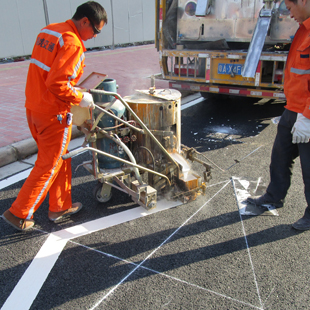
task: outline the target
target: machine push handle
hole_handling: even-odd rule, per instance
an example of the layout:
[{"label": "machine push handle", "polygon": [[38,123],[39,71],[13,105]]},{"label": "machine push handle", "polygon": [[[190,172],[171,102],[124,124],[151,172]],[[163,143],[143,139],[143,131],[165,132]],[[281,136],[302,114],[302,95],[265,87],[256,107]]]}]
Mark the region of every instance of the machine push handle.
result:
[{"label": "machine push handle", "polygon": [[142,166],[113,155],[99,150],[91,147],[83,147],[85,148],[80,148],[64,155],[62,155],[62,159],[64,160],[74,156],[78,154],[87,150],[103,155],[129,165],[130,166],[138,168],[144,171],[146,171],[159,176],[167,180],[167,182],[171,187],[171,183],[168,177],[167,176],[156,171],[154,171]]},{"label": "machine push handle", "polygon": [[77,149],[79,150],[75,150],[66,154],[62,156],[62,159],[65,160],[69,158],[73,157],[80,153],[80,152],[85,150],[82,149]]}]

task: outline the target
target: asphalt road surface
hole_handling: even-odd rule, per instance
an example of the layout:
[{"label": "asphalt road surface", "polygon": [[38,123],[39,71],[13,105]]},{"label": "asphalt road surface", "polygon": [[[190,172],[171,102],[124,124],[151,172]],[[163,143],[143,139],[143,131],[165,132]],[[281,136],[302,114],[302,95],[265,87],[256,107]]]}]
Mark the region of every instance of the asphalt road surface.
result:
[{"label": "asphalt road surface", "polygon": [[[47,198],[35,214],[36,228],[25,233],[15,231],[0,218],[0,309],[16,310],[33,309],[43,310],[58,309],[264,309],[309,309],[309,280],[310,268],[309,245],[309,232],[300,233],[291,228],[291,224],[301,217],[306,206],[299,160],[296,161],[291,186],[283,208],[260,214],[242,202],[247,196],[262,193],[268,183],[270,156],[277,126],[276,122],[284,108],[284,104],[272,101],[262,104],[257,99],[215,96],[182,110],[182,143],[198,150],[200,160],[212,162],[212,179],[207,185],[206,194],[198,196],[196,200],[184,204],[179,201],[162,201],[153,212],[148,212],[134,203],[127,194],[115,190],[109,203],[101,204],[94,199],[93,190],[97,182],[82,166],[73,173],[73,201],[81,201],[85,207],[77,214],[55,224],[47,219],[48,203]],[[0,181],[0,211],[1,215],[12,204],[30,169]],[[87,152],[73,158],[72,163],[73,170],[82,162],[91,159]],[[203,176],[204,167],[195,162],[191,169]]]}]

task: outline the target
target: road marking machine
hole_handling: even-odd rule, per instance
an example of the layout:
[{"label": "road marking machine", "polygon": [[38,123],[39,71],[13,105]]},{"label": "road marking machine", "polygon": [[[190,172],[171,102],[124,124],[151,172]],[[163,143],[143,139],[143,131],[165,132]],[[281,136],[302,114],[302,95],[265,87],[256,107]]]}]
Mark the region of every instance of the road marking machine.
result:
[{"label": "road marking machine", "polygon": [[[112,195],[111,191],[112,187],[130,195],[133,201],[148,210],[155,208],[158,200],[162,198],[169,199],[180,199],[184,201],[193,200],[199,192],[204,192],[206,187],[205,183],[211,179],[211,166],[196,158],[194,149],[181,145],[181,92],[171,89],[155,89],[154,80],[149,90],[139,90],[133,95],[122,98],[116,91],[116,82],[112,79],[105,79],[97,87],[89,90],[93,97],[95,104],[95,109],[86,111],[78,107],[73,110],[73,121],[85,135],[85,140],[82,148],[66,154],[62,157],[64,160],[87,150],[92,154],[92,160],[80,164],[91,173],[98,182],[94,189],[94,196],[97,201],[103,203],[109,201]],[[190,162],[195,160],[204,165],[205,169],[203,178],[191,170]],[[87,116],[78,119],[81,113]]]}]

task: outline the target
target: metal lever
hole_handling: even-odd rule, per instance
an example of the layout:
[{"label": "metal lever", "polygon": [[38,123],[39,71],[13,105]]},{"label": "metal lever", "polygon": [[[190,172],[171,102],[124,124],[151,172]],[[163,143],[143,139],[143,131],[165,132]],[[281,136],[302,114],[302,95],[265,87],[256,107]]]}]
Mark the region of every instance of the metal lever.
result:
[{"label": "metal lever", "polygon": [[260,13],[254,32],[249,48],[243,69],[242,70],[242,77],[254,78],[264,44],[269,28],[270,23],[272,14],[272,10],[263,8]]}]

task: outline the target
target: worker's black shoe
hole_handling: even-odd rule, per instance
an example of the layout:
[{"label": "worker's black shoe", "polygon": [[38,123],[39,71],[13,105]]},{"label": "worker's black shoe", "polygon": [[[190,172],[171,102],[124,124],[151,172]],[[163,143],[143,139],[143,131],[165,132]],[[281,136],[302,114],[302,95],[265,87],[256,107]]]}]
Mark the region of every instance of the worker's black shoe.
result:
[{"label": "worker's black shoe", "polygon": [[276,202],[271,199],[268,194],[265,194],[261,196],[248,197],[247,200],[247,202],[254,205],[258,207],[263,207],[267,205],[270,205],[276,208],[282,208],[284,204],[284,202],[283,200],[279,201]]},{"label": "worker's black shoe", "polygon": [[310,230],[310,219],[303,217],[301,218],[293,224],[292,225],[293,228],[297,230],[305,231],[306,230]]}]

